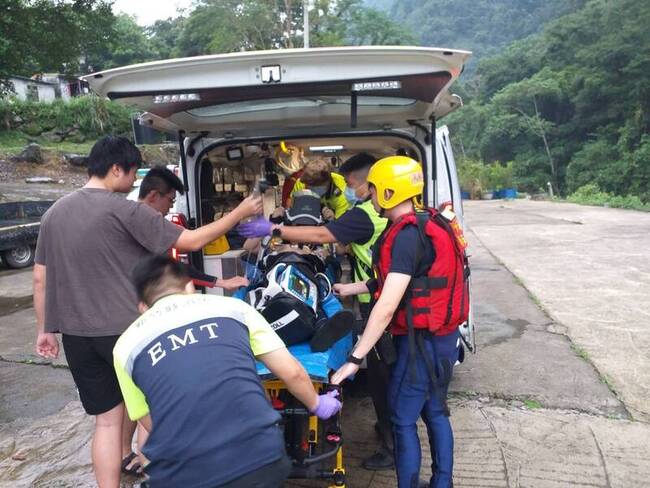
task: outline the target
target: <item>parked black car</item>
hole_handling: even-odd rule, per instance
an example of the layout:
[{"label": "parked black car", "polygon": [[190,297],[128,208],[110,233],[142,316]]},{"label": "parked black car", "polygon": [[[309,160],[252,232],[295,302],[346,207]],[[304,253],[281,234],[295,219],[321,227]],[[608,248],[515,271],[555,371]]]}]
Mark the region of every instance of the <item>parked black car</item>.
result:
[{"label": "parked black car", "polygon": [[33,264],[36,244],[40,227],[40,219],[54,201],[27,201],[25,202],[13,202],[0,204],[0,255],[7,266],[13,268],[23,268]]}]

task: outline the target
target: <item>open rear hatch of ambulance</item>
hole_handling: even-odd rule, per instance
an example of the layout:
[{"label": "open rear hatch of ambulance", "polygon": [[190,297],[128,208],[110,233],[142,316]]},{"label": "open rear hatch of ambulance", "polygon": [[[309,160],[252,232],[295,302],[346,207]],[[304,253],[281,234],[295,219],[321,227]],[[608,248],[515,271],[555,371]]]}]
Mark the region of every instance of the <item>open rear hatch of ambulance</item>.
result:
[{"label": "open rear hatch of ambulance", "polygon": [[425,121],[434,116],[437,120],[461,105],[461,100],[446,90],[460,74],[464,63],[470,54],[465,51],[410,47],[342,47],[237,53],[158,61],[109,70],[84,77],[95,93],[121,102],[145,113],[143,120],[157,129],[207,133],[212,137],[241,137],[275,133],[341,132],[352,129],[365,130],[406,128],[410,121]]},{"label": "open rear hatch of ambulance", "polygon": [[[450,85],[457,79],[470,55],[467,51],[432,48],[371,46],[281,50],[214,55],[153,62],[122,67],[84,76],[94,92],[129,106],[142,113],[141,122],[157,129],[169,132],[185,131],[186,136],[201,135],[214,142],[226,140],[271,140],[318,137],[328,137],[332,140],[341,135],[368,134],[377,130],[377,135],[390,137],[391,131],[419,127],[429,131],[431,118],[438,120],[462,105],[460,98],[448,92]],[[439,151],[437,170],[429,159],[425,174],[439,176],[437,194],[449,194],[450,200],[460,190],[452,188],[455,172],[444,153]],[[460,331],[473,343],[473,333],[466,327]],[[435,157],[430,146],[423,155],[424,160]],[[433,202],[433,191],[429,188],[430,206]],[[437,183],[428,180],[428,187]]]}]

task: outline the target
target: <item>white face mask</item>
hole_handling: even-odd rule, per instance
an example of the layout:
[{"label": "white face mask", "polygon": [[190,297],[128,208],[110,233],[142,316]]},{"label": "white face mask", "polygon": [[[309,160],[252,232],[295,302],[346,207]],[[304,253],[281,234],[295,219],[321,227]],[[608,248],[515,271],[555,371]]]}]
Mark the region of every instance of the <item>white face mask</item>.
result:
[{"label": "white face mask", "polygon": [[346,199],[349,203],[354,204],[360,201],[360,200],[356,194],[356,190],[352,188],[348,187],[346,187],[344,193]]}]

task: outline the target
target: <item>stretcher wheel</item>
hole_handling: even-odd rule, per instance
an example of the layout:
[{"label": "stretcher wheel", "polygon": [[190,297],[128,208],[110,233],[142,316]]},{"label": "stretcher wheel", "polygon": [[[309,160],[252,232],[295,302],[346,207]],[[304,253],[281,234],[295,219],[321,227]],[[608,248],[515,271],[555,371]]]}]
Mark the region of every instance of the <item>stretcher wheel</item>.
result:
[{"label": "stretcher wheel", "polygon": [[345,473],[341,471],[334,471],[332,479],[335,487],[345,487]]}]

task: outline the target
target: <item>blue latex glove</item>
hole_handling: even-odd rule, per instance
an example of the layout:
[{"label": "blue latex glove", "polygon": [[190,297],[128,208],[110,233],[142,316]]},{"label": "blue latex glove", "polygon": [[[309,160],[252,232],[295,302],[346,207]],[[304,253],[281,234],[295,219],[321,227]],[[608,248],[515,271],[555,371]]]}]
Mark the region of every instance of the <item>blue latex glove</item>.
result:
[{"label": "blue latex glove", "polygon": [[263,217],[258,217],[250,221],[242,224],[237,227],[237,232],[242,236],[248,238],[264,237],[265,236],[271,235],[272,229],[273,224],[267,219]]},{"label": "blue latex glove", "polygon": [[336,398],[338,395],[338,391],[332,390],[325,394],[319,395],[319,400],[316,408],[310,412],[323,420],[327,419],[331,417],[341,410],[343,404]]}]

